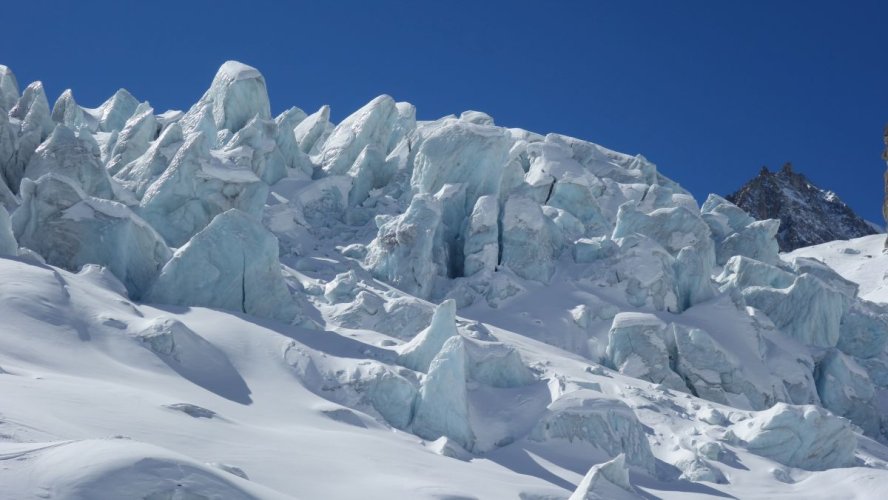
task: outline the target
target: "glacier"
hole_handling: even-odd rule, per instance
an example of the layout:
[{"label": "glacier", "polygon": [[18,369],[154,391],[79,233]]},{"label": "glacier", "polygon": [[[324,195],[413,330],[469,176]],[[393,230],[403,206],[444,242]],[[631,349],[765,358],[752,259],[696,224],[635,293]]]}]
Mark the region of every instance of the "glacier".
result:
[{"label": "glacier", "polygon": [[210,155],[210,146],[212,139],[200,132],[189,137],[177,152],[162,175],[147,188],[139,204],[139,213],[157,229],[172,246],[178,247],[209,224],[215,216],[230,209],[237,209],[256,216],[260,214],[269,188],[252,170],[221,161],[218,157]]},{"label": "glacier", "polygon": [[412,429],[418,436],[430,439],[436,439],[442,436],[452,439],[466,449],[472,449],[475,443],[475,436],[470,424],[466,380],[466,350],[464,341],[456,335],[447,340],[432,361],[416,402],[415,413],[412,424]]},{"label": "glacier", "polygon": [[585,476],[575,492],[570,496],[569,500],[623,499],[640,498],[634,491],[631,485],[627,468],[625,462],[625,454],[620,454],[611,461],[593,466]]},{"label": "glacier", "polygon": [[[160,111],[123,88],[95,108],[83,107],[67,89],[50,105],[42,82],[21,87],[10,69],[0,65],[0,389],[10,399],[0,416],[0,483],[18,498],[48,487],[61,498],[104,498],[129,484],[145,498],[354,498],[356,490],[365,498],[683,498],[687,495],[835,497],[831,483],[846,479],[857,492],[888,481],[888,297],[881,279],[888,257],[861,240],[781,254],[777,244],[778,220],[757,221],[723,197],[710,194],[702,204],[643,155],[621,153],[581,139],[500,126],[485,112],[470,110],[427,121],[413,105],[383,94],[351,113],[289,107],[274,116],[264,75],[246,64],[230,60],[221,66],[201,98],[187,110]],[[348,480],[330,481],[331,473],[347,470]]]},{"label": "glacier", "polygon": [[733,426],[733,434],[746,442],[745,446],[753,452],[773,458],[782,464],[809,470],[819,470],[850,465],[854,461],[853,452],[856,440],[847,421],[838,418],[822,409],[811,406],[790,406],[783,404],[778,404],[773,407]]},{"label": "glacier", "polygon": [[121,203],[88,195],[75,180],[60,174],[48,173],[33,181],[27,178],[21,184],[22,205],[13,215],[12,222],[17,241],[23,246],[39,253],[48,263],[75,271],[87,264],[98,264],[106,267],[125,285],[133,298],[141,298],[172,254],[162,237],[146,222]]},{"label": "glacier", "polygon": [[609,362],[622,373],[654,382],[664,386],[683,391],[687,390],[685,383],[670,367],[671,363],[667,339],[668,326],[655,316],[642,313],[620,313],[614,319],[608,335],[607,354]]},{"label": "glacier", "polygon": [[273,235],[247,214],[234,208],[215,217],[210,224],[177,250],[163,266],[145,297],[145,301],[182,305],[196,305],[222,308],[285,321],[293,321],[299,316],[299,312],[280,271],[277,242]]},{"label": "glacier", "polygon": [[46,174],[57,174],[65,176],[77,181],[77,184],[86,194],[104,199],[113,199],[110,177],[94,150],[90,150],[89,144],[85,144],[67,127],[61,125],[55,127],[51,134],[36,150],[25,168],[24,177],[35,180]]},{"label": "glacier", "polygon": [[0,205],[0,255],[5,256],[16,256],[18,253],[18,245],[13,232],[11,220],[6,208]]},{"label": "glacier", "polygon": [[456,305],[454,300],[447,300],[437,306],[428,327],[414,336],[408,343],[404,345],[399,355],[399,362],[405,366],[417,371],[427,372],[433,360],[450,338],[459,336],[456,326]]}]

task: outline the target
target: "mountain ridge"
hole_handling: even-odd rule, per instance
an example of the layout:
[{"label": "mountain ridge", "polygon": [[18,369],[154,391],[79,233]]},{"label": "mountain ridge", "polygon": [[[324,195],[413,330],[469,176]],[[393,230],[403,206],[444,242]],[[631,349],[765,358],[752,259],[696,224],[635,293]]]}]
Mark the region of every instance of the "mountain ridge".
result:
[{"label": "mountain ridge", "polygon": [[833,192],[817,187],[803,174],[794,170],[791,163],[786,163],[779,171],[773,172],[766,167],[762,168],[758,175],[726,198],[759,220],[780,219],[780,228],[777,234],[777,240],[781,251],[788,251],[836,240],[847,240],[878,233],[877,229],[859,216]]}]

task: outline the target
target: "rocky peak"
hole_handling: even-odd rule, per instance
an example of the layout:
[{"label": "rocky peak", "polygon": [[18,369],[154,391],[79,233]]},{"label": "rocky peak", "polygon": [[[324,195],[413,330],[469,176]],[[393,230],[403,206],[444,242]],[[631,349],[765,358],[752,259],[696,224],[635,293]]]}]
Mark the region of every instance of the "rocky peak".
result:
[{"label": "rocky peak", "polygon": [[758,175],[726,198],[757,219],[779,219],[781,224],[777,237],[781,252],[835,240],[850,239],[876,233],[875,229],[851,210],[834,192],[818,188],[803,174],[794,170],[792,164],[787,162],[777,171],[771,171],[764,165]]},{"label": "rocky peak", "polygon": [[[887,222],[888,220],[888,171],[886,171],[885,176],[885,196],[883,204],[883,216]],[[883,139],[885,146],[882,155],[882,159],[888,162],[888,125],[885,126],[884,132]],[[886,240],[886,247],[888,247],[888,240]]]}]

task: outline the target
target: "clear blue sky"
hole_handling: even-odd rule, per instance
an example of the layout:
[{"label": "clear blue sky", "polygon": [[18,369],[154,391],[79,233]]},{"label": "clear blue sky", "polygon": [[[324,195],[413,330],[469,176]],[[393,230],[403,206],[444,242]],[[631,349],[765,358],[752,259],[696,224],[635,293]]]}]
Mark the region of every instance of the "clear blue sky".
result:
[{"label": "clear blue sky", "polygon": [[729,194],[766,164],[775,169],[788,160],[815,182],[835,191],[863,216],[881,223],[882,175],[886,165],[880,158],[882,128],[888,121],[888,2],[876,0],[841,2],[795,1],[540,1],[536,2],[440,1],[267,2],[195,1],[136,1],[52,2],[31,0],[5,3],[0,28],[0,62],[15,70],[21,85],[42,79],[52,100],[68,86],[82,105],[95,106],[122,86],[161,110],[187,107],[203,93],[220,63],[233,58],[258,67],[266,77],[274,112],[295,105],[309,111],[328,103],[337,121],[382,92],[416,104],[421,120],[469,109],[486,110],[502,125],[573,135],[628,153],[642,153],[703,201],[708,192]]}]

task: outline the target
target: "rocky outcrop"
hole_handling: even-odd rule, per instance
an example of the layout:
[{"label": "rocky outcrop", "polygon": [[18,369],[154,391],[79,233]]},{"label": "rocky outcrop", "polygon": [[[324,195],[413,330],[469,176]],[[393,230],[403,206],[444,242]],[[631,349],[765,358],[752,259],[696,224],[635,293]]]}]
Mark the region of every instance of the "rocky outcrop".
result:
[{"label": "rocky outcrop", "polygon": [[791,164],[787,163],[778,172],[771,172],[764,166],[758,176],[747,183],[736,192],[726,198],[758,220],[779,219],[780,223],[777,239],[782,252],[835,240],[845,240],[875,234],[877,230],[856,214],[833,192],[819,188],[802,174],[794,171]]},{"label": "rocky outcrop", "polygon": [[[885,198],[883,204],[883,216],[887,222],[888,220],[888,170],[886,170],[885,177]],[[886,147],[882,155],[883,160],[888,161],[888,125],[886,125],[883,138]],[[886,241],[886,247],[888,247],[888,241]]]}]

